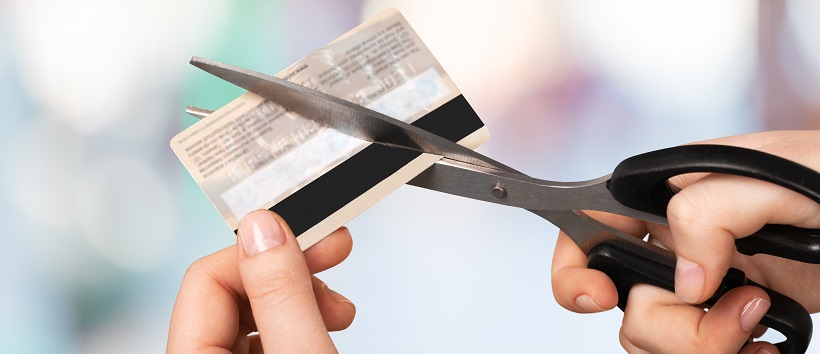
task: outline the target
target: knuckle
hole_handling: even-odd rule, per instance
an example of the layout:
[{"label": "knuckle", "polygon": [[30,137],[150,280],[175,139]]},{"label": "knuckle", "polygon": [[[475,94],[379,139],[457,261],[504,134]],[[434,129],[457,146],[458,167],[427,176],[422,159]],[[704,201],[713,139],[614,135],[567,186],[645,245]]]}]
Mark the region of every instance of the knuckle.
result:
[{"label": "knuckle", "polygon": [[628,351],[630,347],[630,344],[624,333],[623,327],[621,327],[619,331],[619,340],[620,344],[624,349]]},{"label": "knuckle", "polygon": [[225,249],[216,253],[198,259],[189,265],[184,274],[181,288],[187,289],[190,288],[194,289],[199,288],[213,289],[213,287],[221,287],[227,292],[235,296],[237,295],[237,289],[242,285],[238,282],[239,277],[234,255],[234,250],[229,249]]},{"label": "knuckle", "polygon": [[197,282],[204,278],[210,278],[212,274],[212,266],[210,261],[208,257],[203,257],[193,262],[186,270],[184,276],[183,281],[193,282]]},{"label": "knuckle", "polygon": [[552,270],[551,282],[551,286],[554,294],[556,295],[564,289],[570,287],[566,285],[568,282],[567,275],[568,269],[564,268],[565,269],[557,269],[556,270],[554,266]]},{"label": "knuckle", "polygon": [[703,193],[697,192],[690,189],[675,195],[670,201],[667,208],[667,217],[670,221],[670,223],[674,222],[678,224],[690,224],[695,223],[703,217],[702,209],[704,205],[710,205],[709,203],[703,200]]},{"label": "knuckle", "polygon": [[623,318],[623,322],[620,330],[622,339],[635,346],[643,347],[648,343],[645,343],[646,340],[641,326],[640,321],[636,321],[636,316],[629,314],[625,313]]},{"label": "knuckle", "polygon": [[816,227],[820,226],[820,204],[814,202],[807,197],[797,192],[783,188],[784,192],[786,195],[783,199],[787,202],[781,204],[794,209],[787,211],[794,218],[793,222],[802,226],[809,227]]},{"label": "knuckle", "polygon": [[626,349],[633,347],[643,347],[646,345],[645,341],[641,335],[636,329],[636,326],[628,324],[625,322],[622,326],[620,330],[620,334],[619,338],[622,346]]},{"label": "knuckle", "polygon": [[193,262],[186,270],[183,278],[181,287],[186,289],[209,288],[215,285],[223,288],[229,292],[234,293],[227,278],[230,278],[225,264],[219,259],[213,255],[209,255]]}]

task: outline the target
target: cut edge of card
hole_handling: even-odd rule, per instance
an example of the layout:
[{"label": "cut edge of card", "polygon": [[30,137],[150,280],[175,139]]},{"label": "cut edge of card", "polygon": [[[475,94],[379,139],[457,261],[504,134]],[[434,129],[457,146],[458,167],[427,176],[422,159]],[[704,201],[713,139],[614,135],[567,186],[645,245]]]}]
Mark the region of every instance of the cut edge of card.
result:
[{"label": "cut edge of card", "polygon": [[[296,238],[303,251],[317,243],[344,224],[363,212],[434,164],[442,158],[438,155],[424,153],[419,156],[379,183],[307,230]],[[462,139],[457,143],[474,150],[489,139],[489,130],[484,126]]]}]

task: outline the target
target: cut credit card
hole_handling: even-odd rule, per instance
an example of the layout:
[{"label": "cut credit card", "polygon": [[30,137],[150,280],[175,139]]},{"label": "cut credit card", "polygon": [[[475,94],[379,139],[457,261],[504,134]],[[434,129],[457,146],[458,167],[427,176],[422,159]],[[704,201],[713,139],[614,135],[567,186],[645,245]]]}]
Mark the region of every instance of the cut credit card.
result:
[{"label": "cut credit card", "polygon": [[[302,248],[306,249],[419,174],[439,160],[440,156],[382,146],[354,138],[285,110],[275,103],[249,92],[212,113],[173,138],[170,146],[234,232],[241,217],[255,209],[269,209],[279,214],[288,222]],[[452,81],[401,14],[395,10],[388,10],[359,26],[281,72],[276,76],[358,104],[412,124],[470,148],[475,148],[489,139],[489,132]]]}]

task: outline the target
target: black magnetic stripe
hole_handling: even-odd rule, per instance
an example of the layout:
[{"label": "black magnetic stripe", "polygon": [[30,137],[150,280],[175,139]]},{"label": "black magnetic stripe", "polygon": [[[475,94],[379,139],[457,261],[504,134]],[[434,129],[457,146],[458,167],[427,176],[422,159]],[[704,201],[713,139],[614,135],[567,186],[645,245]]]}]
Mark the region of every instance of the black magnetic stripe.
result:
[{"label": "black magnetic stripe", "polygon": [[284,217],[297,237],[304,232],[329,216],[374,186],[394,173],[421,154],[411,150],[388,147],[376,144],[372,144],[366,148],[275,205],[269,209]]},{"label": "black magnetic stripe", "polygon": [[[269,209],[284,217],[296,236],[300,235],[396,172],[421,154],[411,150],[392,148],[377,144],[372,144],[275,205]],[[463,96],[460,95],[415,121],[414,125],[450,140],[457,142],[485,125]]]},{"label": "black magnetic stripe", "polygon": [[477,130],[485,126],[481,120],[464,97],[460,95],[418,119],[411,124],[452,141],[457,142]]}]

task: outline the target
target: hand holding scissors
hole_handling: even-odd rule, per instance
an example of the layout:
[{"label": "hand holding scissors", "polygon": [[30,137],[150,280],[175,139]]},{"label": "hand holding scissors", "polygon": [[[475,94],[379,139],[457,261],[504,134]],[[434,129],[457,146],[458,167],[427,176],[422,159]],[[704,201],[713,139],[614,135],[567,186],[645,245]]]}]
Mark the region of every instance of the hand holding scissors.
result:
[{"label": "hand holding scissors", "polygon": [[[633,157],[622,162],[611,175],[583,182],[554,182],[532,178],[489,158],[422,129],[346,101],[270,76],[244,69],[194,57],[193,64],[215,75],[277,103],[303,116],[355,137],[394,148],[441,156],[440,161],[411,181],[413,185],[470,198],[526,209],[553,223],[568,235],[588,260],[589,267],[602,271],[614,282],[618,295],[618,306],[625,309],[631,289],[637,284],[646,284],[675,291],[676,259],[674,253],[596,220],[584,211],[602,211],[662,225],[668,225],[667,207],[675,194],[666,181],[673,177],[694,172],[730,174],[748,177],[780,185],[820,204],[820,173],[793,162],[754,150],[721,145],[692,145],[661,150]],[[805,353],[812,332],[810,315],[800,304],[788,297],[747,279],[742,271],[731,267],[711,296],[705,291],[692,298],[703,300],[700,306],[709,307],[733,289],[746,285],[758,286],[769,296],[771,305],[760,323],[780,331],[788,339],[776,345],[782,353]],[[735,243],[739,252],[749,255],[761,253],[807,263],[820,263],[820,231],[780,225],[769,225]]]},{"label": "hand holding scissors", "polygon": [[[789,224],[812,228],[820,227],[820,205],[795,192],[753,179],[727,175],[688,175],[672,180],[681,190],[670,203],[668,211],[671,228],[611,214],[595,215],[600,220],[636,236],[651,235],[652,241],[674,251],[679,258],[685,257],[702,266],[702,277],[688,286],[707,298],[712,292],[708,286],[716,286],[729,266],[744,270],[748,277],[796,300],[812,312],[820,311],[820,265],[796,262],[769,256],[747,256],[735,252],[735,238],[750,234],[766,224]],[[631,291],[620,333],[621,344],[631,353],[710,353],[754,353],[760,349],[777,352],[773,345],[763,342],[745,343],[748,338],[762,336],[763,326],[752,329],[758,321],[769,297],[760,288],[742,287],[728,292],[707,313],[688,305],[672,293],[650,286],[637,286]],[[566,235],[561,235],[556,246],[552,269],[552,285],[556,300],[564,307],[575,312],[598,312],[613,308],[617,302],[617,290],[607,276],[587,267],[587,259]],[[820,169],[820,131],[779,131],[743,135],[701,142],[750,148],[790,158],[814,169]],[[676,289],[681,290],[688,285],[679,283],[684,277],[676,274]],[[696,299],[688,303],[697,303],[704,300]],[[709,280],[716,284],[705,284]]]}]

